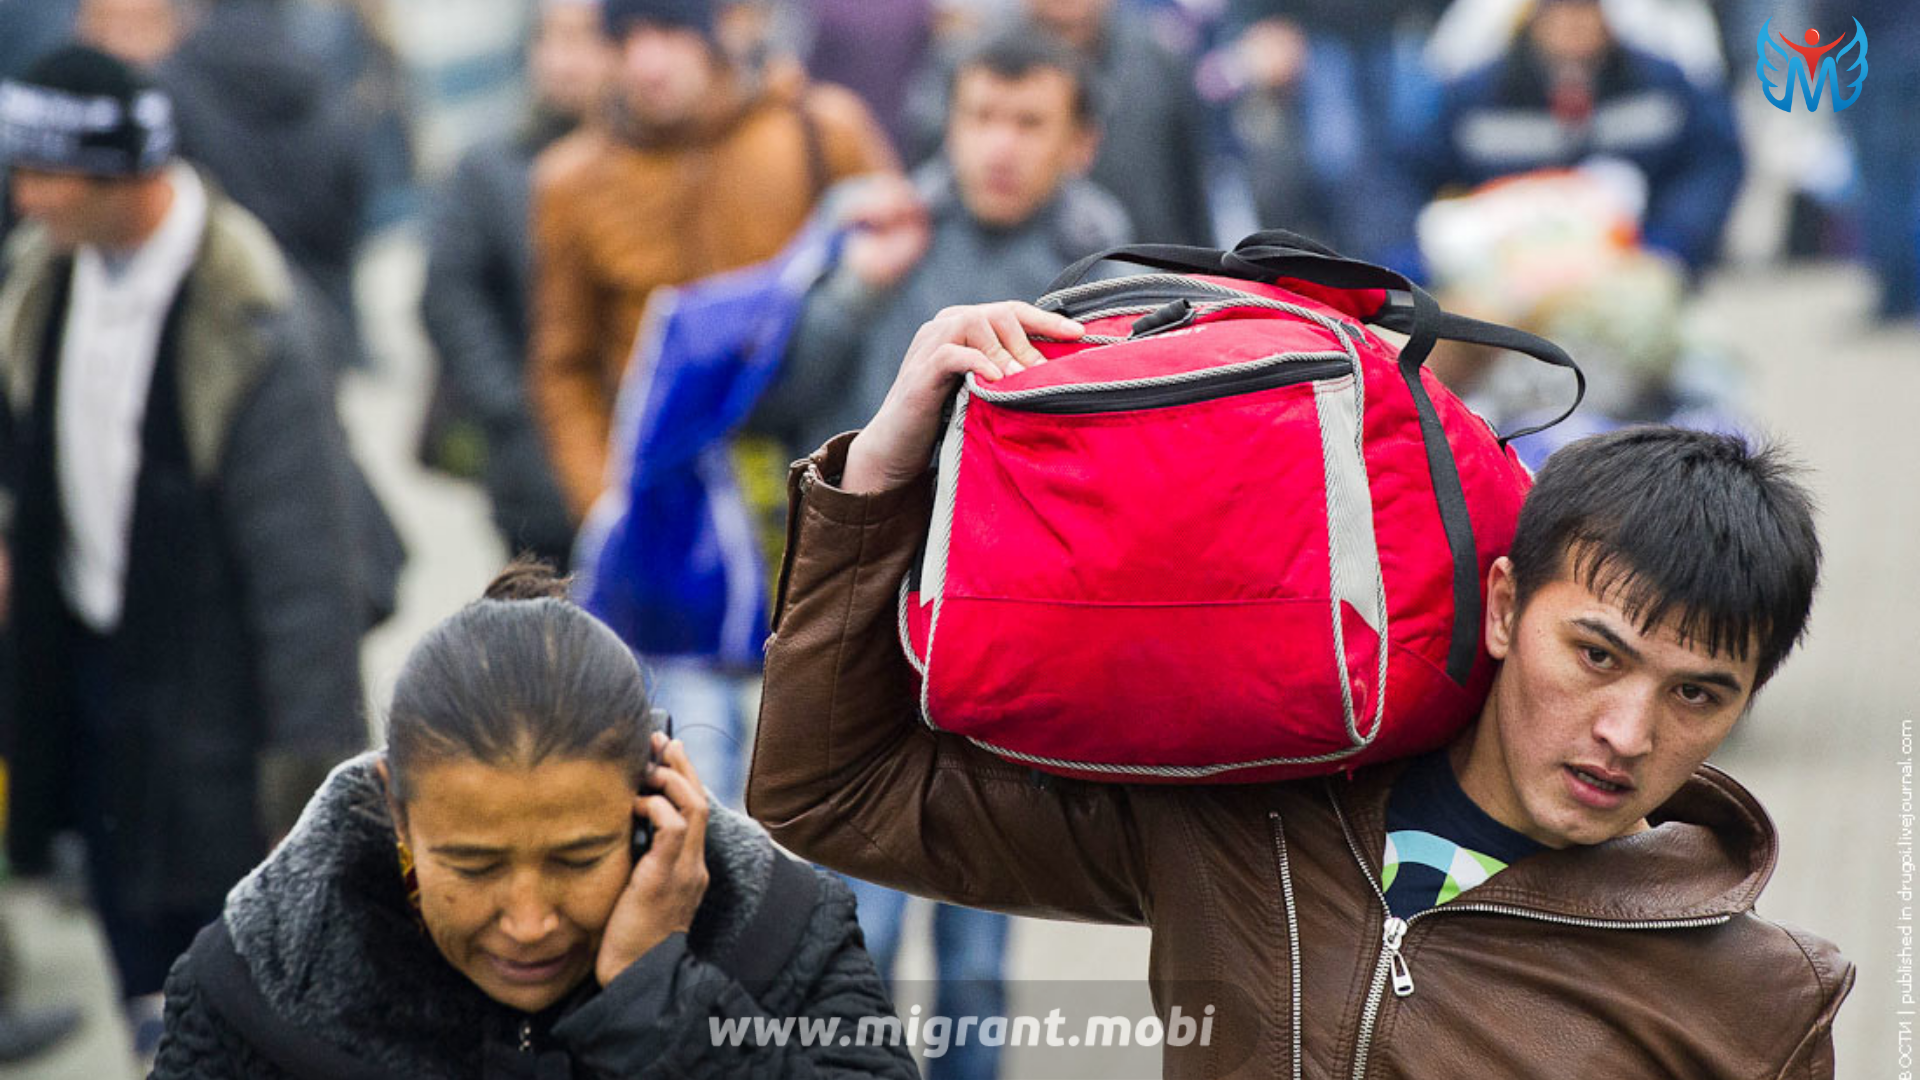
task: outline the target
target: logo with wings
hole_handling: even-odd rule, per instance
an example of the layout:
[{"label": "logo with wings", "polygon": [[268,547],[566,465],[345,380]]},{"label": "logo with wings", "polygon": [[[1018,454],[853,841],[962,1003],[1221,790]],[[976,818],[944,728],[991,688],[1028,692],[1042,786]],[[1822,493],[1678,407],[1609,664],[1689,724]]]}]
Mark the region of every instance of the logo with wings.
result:
[{"label": "logo with wings", "polygon": [[[1781,111],[1792,112],[1796,87],[1808,112],[1816,111],[1825,95],[1835,113],[1846,109],[1858,99],[1868,73],[1866,34],[1856,18],[1852,34],[1822,45],[1819,30],[1807,29],[1800,44],[1789,39],[1785,34],[1773,35],[1769,19],[1758,35],[1756,72],[1768,101]],[[1851,78],[1843,83],[1846,94],[1842,97],[1843,70]]]}]

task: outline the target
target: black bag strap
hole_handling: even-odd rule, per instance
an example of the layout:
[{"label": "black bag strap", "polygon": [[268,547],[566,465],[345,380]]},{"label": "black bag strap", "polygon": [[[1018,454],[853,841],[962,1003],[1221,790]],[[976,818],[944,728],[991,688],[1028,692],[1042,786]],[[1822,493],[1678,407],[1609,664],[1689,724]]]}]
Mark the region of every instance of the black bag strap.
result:
[{"label": "black bag strap", "polygon": [[1100,261],[1116,261],[1176,272],[1233,277],[1265,283],[1282,276],[1339,288],[1411,289],[1412,285],[1404,276],[1384,267],[1345,257],[1317,241],[1290,231],[1275,229],[1251,234],[1229,251],[1195,246],[1160,244],[1125,245],[1090,254],[1064,269],[1046,289],[1050,293],[1079,284]]},{"label": "black bag strap", "polygon": [[1101,261],[1114,260],[1174,272],[1224,276],[1266,283],[1288,278],[1330,288],[1384,290],[1386,301],[1364,321],[1408,336],[1399,356],[1399,369],[1415,404],[1438,510],[1453,563],[1454,624],[1451,631],[1446,672],[1455,684],[1466,685],[1478,654],[1482,612],[1476,543],[1460,476],[1437,411],[1419,373],[1437,341],[1446,339],[1512,350],[1575,373],[1576,389],[1573,402],[1556,418],[1497,439],[1502,447],[1515,438],[1539,432],[1568,418],[1585,397],[1585,375],[1567,353],[1552,342],[1522,330],[1446,312],[1427,291],[1392,269],[1344,257],[1324,244],[1296,233],[1278,229],[1252,233],[1230,251],[1174,245],[1132,245],[1094,253],[1073,263],[1055,279],[1048,293],[1076,285]]},{"label": "black bag strap", "polygon": [[1547,339],[1519,329],[1445,311],[1423,290],[1411,285],[1406,292],[1390,291],[1388,304],[1367,321],[1384,328],[1409,335],[1400,357],[1402,368],[1422,366],[1436,341],[1443,339],[1482,345],[1522,353],[1542,362],[1573,372],[1576,391],[1573,400],[1561,413],[1547,421],[1498,437],[1502,448],[1515,439],[1547,430],[1570,417],[1585,397],[1586,387],[1584,372],[1566,351]]},{"label": "black bag strap", "polygon": [[1171,244],[1136,244],[1116,247],[1092,253],[1074,262],[1058,274],[1043,292],[1049,294],[1080,284],[1095,266],[1104,261],[1126,262],[1149,268],[1185,273],[1237,276],[1244,275],[1231,274],[1222,261],[1225,254],[1217,249]]},{"label": "black bag strap", "polygon": [[1570,417],[1585,397],[1585,374],[1567,353],[1551,341],[1529,332],[1444,311],[1425,290],[1391,269],[1342,256],[1322,243],[1288,230],[1272,229],[1251,234],[1229,251],[1180,245],[1148,244],[1122,246],[1091,254],[1066,267],[1047,289],[1048,294],[1078,284],[1100,261],[1119,261],[1167,271],[1225,276],[1266,283],[1282,277],[1340,289],[1381,289],[1387,292],[1388,301],[1365,321],[1409,336],[1400,354],[1403,369],[1421,367],[1438,340],[1445,339],[1515,351],[1574,373],[1576,389],[1572,404],[1551,420],[1499,437],[1500,445],[1550,428]]},{"label": "black bag strap", "polygon": [[400,1080],[404,1079],[313,1035],[279,1013],[261,994],[244,959],[239,955],[223,919],[217,919],[198,934],[187,956],[196,982],[210,1008],[246,1040],[252,1048],[296,1080]]},{"label": "black bag strap", "polygon": [[730,974],[758,1001],[790,962],[805,935],[818,902],[820,886],[819,873],[810,865],[776,852],[765,894],[740,936],[713,961]]}]

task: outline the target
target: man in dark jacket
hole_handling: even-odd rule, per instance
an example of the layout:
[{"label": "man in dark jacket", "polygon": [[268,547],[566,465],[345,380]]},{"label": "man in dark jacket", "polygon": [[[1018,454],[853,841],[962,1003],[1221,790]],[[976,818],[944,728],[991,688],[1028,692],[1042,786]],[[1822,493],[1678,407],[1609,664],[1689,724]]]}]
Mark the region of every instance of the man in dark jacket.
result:
[{"label": "man in dark jacket", "polygon": [[[1206,119],[1195,87],[1194,58],[1174,52],[1155,37],[1143,20],[1133,17],[1112,0],[1023,0],[1011,32],[1052,35],[1080,54],[1099,84],[1101,146],[1088,177],[1119,200],[1141,242],[1211,244],[1214,232],[1206,176]],[[930,154],[946,132],[943,110],[956,56],[930,72],[917,91],[916,126],[922,154]]]},{"label": "man in dark jacket", "polygon": [[529,222],[532,160],[552,142],[571,131],[599,105],[616,56],[602,32],[598,0],[543,0],[529,65],[534,102],[530,114],[514,137],[476,147],[459,163],[434,206],[421,314],[442,366],[454,415],[474,421],[484,444],[484,479],[497,525],[511,552],[530,552],[560,568],[568,565],[573,529],[526,399],[526,361],[530,345],[532,248]]},{"label": "man in dark jacket", "polygon": [[1288,783],[1204,786],[1098,784],[1046,778],[919,721],[919,679],[899,645],[898,589],[927,536],[934,498],[927,466],[953,379],[963,371],[989,382],[1043,360],[1026,335],[1077,336],[1080,325],[1024,304],[953,309],[922,328],[886,404],[861,433],[836,439],[791,474],[793,537],[783,570],[748,806],[782,844],[832,867],[922,894],[1017,913],[1153,927],[1151,981],[1159,1017],[1214,1015],[1213,1041],[1166,1048],[1166,1076],[1547,1076],[1832,1077],[1832,1023],[1855,972],[1831,944],[1753,913],[1776,858],[1778,841],[1761,805],[1706,762],[1803,632],[1820,565],[1809,496],[1775,452],[1754,453],[1735,438],[1667,428],[1632,429],[1566,447],[1542,470],[1521,514],[1511,552],[1487,576],[1483,642],[1499,667],[1482,713],[1451,746],[1421,758]]},{"label": "man in dark jacket", "polygon": [[977,44],[958,65],[952,85],[944,153],[917,171],[912,184],[892,178],[856,181],[835,194],[841,216],[857,225],[839,267],[811,292],[778,381],[754,419],[795,447],[816,447],[835,434],[860,427],[878,409],[898,370],[899,348],[921,324],[945,307],[1006,296],[1037,297],[1062,267],[1091,252],[1132,240],[1127,214],[1112,194],[1085,177],[1100,145],[1099,101],[1087,69],[1074,53],[1044,38],[1009,33]]},{"label": "man in dark jacket", "polygon": [[175,157],[169,101],[119,61],[82,47],[68,47],[0,89],[0,138],[26,225],[13,237],[0,304],[0,370],[13,439],[6,450],[7,658],[17,675],[6,707],[10,858],[26,874],[48,870],[52,835],[76,829],[87,842],[92,889],[128,997],[157,992],[168,965],[300,807],[326,766],[362,744],[358,635],[367,621],[347,500],[349,463],[324,376],[290,329],[293,296],[286,266],[262,226]]},{"label": "man in dark jacket", "polygon": [[1596,157],[1624,160],[1638,170],[1647,184],[1642,236],[1648,246],[1670,253],[1696,273],[1714,262],[1745,169],[1728,91],[1696,85],[1674,64],[1621,44],[1610,30],[1600,0],[1550,0],[1541,4],[1507,56],[1443,88],[1437,117],[1402,148],[1402,158],[1428,196],[1448,186],[1469,186],[1528,171],[1571,167]]}]

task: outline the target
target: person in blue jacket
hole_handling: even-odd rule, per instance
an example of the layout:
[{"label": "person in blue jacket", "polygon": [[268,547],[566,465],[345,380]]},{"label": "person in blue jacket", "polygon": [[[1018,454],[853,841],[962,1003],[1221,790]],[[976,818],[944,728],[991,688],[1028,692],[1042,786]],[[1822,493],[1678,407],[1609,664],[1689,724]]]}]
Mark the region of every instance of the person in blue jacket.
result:
[{"label": "person in blue jacket", "polygon": [[1729,95],[1724,87],[1706,88],[1689,81],[1675,64],[1623,45],[1609,29],[1600,0],[1542,0],[1509,52],[1491,64],[1443,87],[1434,120],[1402,150],[1403,163],[1428,196],[1534,170],[1573,166],[1598,157],[1631,163],[1647,181],[1642,237],[1648,246],[1671,253],[1696,274],[1714,261],[1745,169]]}]

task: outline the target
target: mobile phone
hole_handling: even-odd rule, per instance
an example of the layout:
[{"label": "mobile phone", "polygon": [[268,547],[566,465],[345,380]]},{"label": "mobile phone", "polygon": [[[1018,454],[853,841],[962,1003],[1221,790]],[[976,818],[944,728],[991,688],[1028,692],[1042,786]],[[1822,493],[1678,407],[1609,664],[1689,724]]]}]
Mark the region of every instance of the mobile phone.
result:
[{"label": "mobile phone", "polygon": [[[650,818],[635,814],[630,851],[632,861],[636,863],[645,855],[653,839],[654,827]],[[670,741],[673,737],[673,719],[664,709],[651,709],[650,729],[664,732]],[[660,765],[659,756],[653,751],[649,735],[649,770]],[[643,794],[655,790],[643,777],[640,790]]]}]

